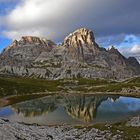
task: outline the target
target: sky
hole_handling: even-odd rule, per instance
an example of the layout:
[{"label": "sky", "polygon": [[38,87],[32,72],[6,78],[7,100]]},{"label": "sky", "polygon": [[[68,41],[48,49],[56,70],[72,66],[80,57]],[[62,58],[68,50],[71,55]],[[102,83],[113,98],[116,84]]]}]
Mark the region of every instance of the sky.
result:
[{"label": "sky", "polygon": [[134,56],[140,61],[140,7],[139,9],[140,4],[140,0],[0,0],[0,52],[4,48],[11,43],[12,40],[21,38],[21,36],[32,35],[34,36],[45,37],[54,41],[57,43],[62,42],[65,37],[71,32],[72,32],[78,28],[85,27],[92,30],[95,34],[96,42],[102,47],[106,48],[111,45],[114,45],[121,53],[127,57]]}]

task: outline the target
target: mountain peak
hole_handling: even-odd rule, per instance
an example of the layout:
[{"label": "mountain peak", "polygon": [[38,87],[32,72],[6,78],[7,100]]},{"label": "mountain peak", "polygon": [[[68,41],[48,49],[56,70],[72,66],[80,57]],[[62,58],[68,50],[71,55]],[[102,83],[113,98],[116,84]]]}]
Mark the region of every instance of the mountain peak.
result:
[{"label": "mountain peak", "polygon": [[22,36],[21,40],[28,42],[32,42],[30,43],[35,42],[39,42],[41,39],[39,37],[31,36]]},{"label": "mountain peak", "polygon": [[118,48],[117,50],[114,46],[110,46],[108,49],[108,52],[113,54],[117,54],[121,55],[119,51],[118,52]]},{"label": "mountain peak", "polygon": [[18,42],[19,41],[15,40],[10,44],[12,45],[10,45],[6,48],[2,51],[5,52],[6,52],[12,48],[16,46],[17,46]]},{"label": "mountain peak", "polygon": [[69,34],[64,40],[63,44],[67,46],[81,46],[86,45],[90,46],[94,44],[95,42],[95,40],[93,32],[90,30],[85,28],[82,28],[78,29],[72,33]]},{"label": "mountain peak", "polygon": [[42,38],[34,36],[22,36],[20,41],[18,42],[22,43],[27,44],[25,43],[33,44],[37,43],[38,44],[46,44],[47,40],[46,38]]},{"label": "mountain peak", "polygon": [[12,45],[10,45],[2,51],[5,52],[7,52],[8,50],[21,46],[19,47],[23,46],[21,47],[28,45],[34,45],[47,46],[51,49],[54,45],[55,46],[57,45],[52,41],[45,38],[42,38],[34,36],[22,36],[20,40],[16,41],[18,40],[14,40],[11,44]]},{"label": "mountain peak", "polygon": [[71,34],[76,34],[74,35],[79,34],[85,36],[90,34],[94,39],[93,34],[94,33],[90,30],[86,28],[80,28],[76,30]]},{"label": "mountain peak", "polygon": [[113,46],[109,46],[107,49],[108,51],[111,50],[115,50],[115,47]]},{"label": "mountain peak", "polygon": [[37,44],[49,46],[55,46],[56,45],[53,41],[46,39],[48,38],[44,38],[33,36],[22,36],[20,40],[18,41],[20,45],[21,44]]}]

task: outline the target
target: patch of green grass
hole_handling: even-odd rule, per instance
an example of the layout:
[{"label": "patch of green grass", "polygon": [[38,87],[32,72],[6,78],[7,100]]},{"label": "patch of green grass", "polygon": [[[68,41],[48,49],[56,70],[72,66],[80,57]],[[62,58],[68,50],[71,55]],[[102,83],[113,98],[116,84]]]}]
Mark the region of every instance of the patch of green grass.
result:
[{"label": "patch of green grass", "polygon": [[23,78],[15,77],[0,77],[0,96],[13,95],[18,95],[33,93],[49,91],[54,92],[54,91],[58,91],[62,90],[57,86],[59,85],[59,81],[44,80],[40,79]]},{"label": "patch of green grass", "polygon": [[58,92],[62,91],[66,92],[70,90],[82,92],[118,92],[122,91],[123,88],[135,89],[135,87],[140,87],[140,78],[136,78],[134,79],[128,80],[121,82],[117,82],[101,79],[97,78],[93,79],[83,78],[75,78],[71,79],[55,80],[37,79],[29,78],[9,77],[3,76],[5,77],[0,76],[0,96],[13,95],[18,95],[34,93],[41,92],[49,91],[50,92]]},{"label": "patch of green grass", "polygon": [[92,87],[89,91],[103,92],[119,92],[124,88],[129,88],[133,89],[135,88],[133,87],[137,85],[126,83],[128,84],[122,83],[117,83],[115,84],[108,84],[104,86],[100,87]]},{"label": "patch of green grass", "polygon": [[79,78],[75,80],[78,80],[78,84],[81,85],[90,85],[88,86],[92,85],[90,86],[97,85],[101,85],[110,83],[112,81],[108,81],[104,79],[95,78],[95,79],[90,78],[92,79],[88,78]]},{"label": "patch of green grass", "polygon": [[138,84],[140,84],[140,77],[138,77],[128,80],[126,80],[127,83]]},{"label": "patch of green grass", "polygon": [[74,79],[78,81],[77,83],[77,87],[76,87],[72,90],[83,92],[118,92],[118,93],[122,91],[124,89],[136,90],[135,89],[136,87],[140,87],[140,78],[137,78],[129,80],[123,81],[124,82],[109,81],[102,79],[93,79],[77,78],[79,79]]}]

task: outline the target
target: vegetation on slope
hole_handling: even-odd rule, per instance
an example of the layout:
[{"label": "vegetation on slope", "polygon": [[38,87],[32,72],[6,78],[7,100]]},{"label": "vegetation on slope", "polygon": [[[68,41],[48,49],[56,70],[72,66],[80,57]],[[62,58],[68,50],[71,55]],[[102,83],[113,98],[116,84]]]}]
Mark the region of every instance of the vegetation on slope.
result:
[{"label": "vegetation on slope", "polygon": [[80,92],[120,92],[124,90],[125,89],[129,90],[129,92],[134,91],[132,90],[139,89],[140,87],[140,78],[135,78],[121,82],[108,81],[103,79],[97,79],[99,78],[93,79],[86,79],[82,78],[74,79],[53,80],[37,79],[25,78],[13,77],[9,77],[1,76],[0,79],[0,96],[13,95],[18,95],[34,93],[43,92],[67,92],[71,91]]},{"label": "vegetation on slope", "polygon": [[58,81],[51,81],[36,79],[25,78],[11,77],[0,77],[0,96],[10,95],[25,94],[41,92],[50,91],[61,91],[59,90],[61,89],[57,88],[58,84]]}]

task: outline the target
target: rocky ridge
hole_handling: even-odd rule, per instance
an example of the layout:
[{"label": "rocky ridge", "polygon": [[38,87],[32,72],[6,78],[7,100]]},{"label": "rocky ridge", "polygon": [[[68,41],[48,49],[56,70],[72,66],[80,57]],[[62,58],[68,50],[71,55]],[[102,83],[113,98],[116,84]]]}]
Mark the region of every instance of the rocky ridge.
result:
[{"label": "rocky ridge", "polygon": [[136,76],[140,74],[140,66],[136,59],[132,57],[126,59],[118,50],[113,47],[108,50],[104,48],[99,47],[99,46],[95,41],[94,33],[92,31],[85,28],[81,28],[68,35],[64,40],[62,44],[58,46],[54,42],[49,40],[36,37],[29,36],[23,37],[19,41],[15,40],[12,44],[3,51],[0,56],[0,74],[6,74],[22,76],[50,79],[76,78],[82,77],[85,78],[96,78],[115,79],[119,80],[121,79],[130,78]]}]

